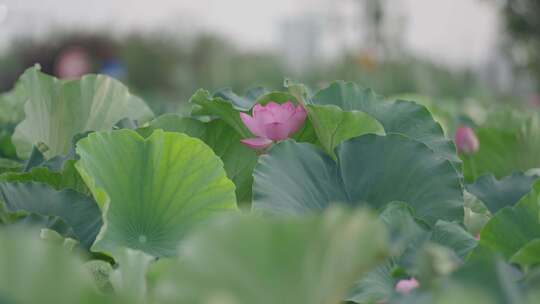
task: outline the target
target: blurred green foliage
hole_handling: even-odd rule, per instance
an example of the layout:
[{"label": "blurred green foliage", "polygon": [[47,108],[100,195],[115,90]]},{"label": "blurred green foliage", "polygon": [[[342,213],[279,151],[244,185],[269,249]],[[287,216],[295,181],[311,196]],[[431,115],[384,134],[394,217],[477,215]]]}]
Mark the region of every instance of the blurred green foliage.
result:
[{"label": "blurred green foliage", "polygon": [[262,86],[272,89],[282,89],[284,79],[291,77],[300,80],[314,88],[320,88],[332,80],[339,79],[354,81],[386,95],[392,95],[412,92],[446,100],[461,100],[470,96],[493,100],[489,90],[480,82],[472,71],[462,70],[452,70],[415,57],[407,56],[394,59],[381,60],[379,55],[352,51],[347,51],[333,60],[317,62],[300,72],[292,72],[278,52],[270,51],[249,51],[241,50],[222,38],[211,35],[200,35],[189,38],[160,33],[154,34],[134,34],[121,38],[113,38],[106,34],[72,34],[52,33],[49,37],[38,42],[28,38],[20,38],[4,56],[0,57],[0,90],[9,90],[17,78],[27,67],[40,63],[43,73],[54,74],[55,61],[62,50],[74,45],[85,48],[91,56],[94,71],[98,73],[103,63],[111,59],[120,60],[127,71],[126,79],[121,79],[136,94],[144,98],[157,114],[178,110],[180,102],[186,102],[196,89],[203,87],[213,91],[229,86],[238,93],[256,86]]}]

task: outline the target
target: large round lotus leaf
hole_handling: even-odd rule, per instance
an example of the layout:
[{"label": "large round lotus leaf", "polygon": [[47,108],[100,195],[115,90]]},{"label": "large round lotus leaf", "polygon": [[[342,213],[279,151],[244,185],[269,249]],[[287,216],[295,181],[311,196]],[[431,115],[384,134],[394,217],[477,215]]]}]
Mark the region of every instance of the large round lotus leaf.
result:
[{"label": "large round lotus leaf", "polygon": [[354,206],[370,206],[378,209],[393,201],[406,202],[415,210],[417,217],[433,225],[438,220],[463,221],[463,197],[458,174],[450,162],[442,158],[423,144],[398,134],[383,136],[369,134],[348,140],[336,147],[335,152],[338,160],[335,161],[313,145],[288,141],[275,145],[268,154],[261,157],[254,173],[254,196],[253,205],[255,210],[277,214],[302,214],[308,212],[319,211],[334,203],[343,203]]},{"label": "large round lotus leaf", "polygon": [[182,245],[178,262],[168,268],[159,276],[155,293],[156,303],[178,303],[297,304],[301,303],[322,304],[340,303],[344,297],[348,287],[359,277],[373,267],[386,255],[386,232],[383,225],[373,216],[363,211],[346,211],[333,209],[321,216],[312,216],[297,218],[277,218],[249,216],[241,216],[213,223],[191,234]]},{"label": "large round lotus leaf", "polygon": [[226,177],[222,162],[209,147],[199,140],[183,134],[157,130],[149,137],[145,139],[132,130],[125,130],[92,133],[77,144],[77,152],[80,158],[76,166],[104,213],[104,225],[92,249],[97,251],[112,252],[119,247],[138,249],[154,256],[173,256],[181,239],[191,226],[216,213],[236,209],[234,184]]},{"label": "large round lotus leaf", "polygon": [[338,106],[344,110],[348,111],[355,110],[364,112],[373,117],[381,123],[386,133],[397,133],[406,135],[425,144],[438,154],[451,161],[457,166],[460,161],[457,156],[455,148],[452,142],[446,138],[441,127],[433,118],[428,110],[423,106],[413,102],[400,100],[393,102],[384,101],[383,97],[376,94],[370,89],[364,89],[351,82],[338,81],[333,83],[328,87],[318,92],[308,101],[315,104],[326,105],[332,104]]},{"label": "large round lotus leaf", "polygon": [[39,72],[39,68],[29,68],[19,79],[17,90],[24,90],[25,106],[25,118],[17,127],[13,136],[13,142],[17,149],[17,154],[23,158],[28,158],[33,145],[40,143],[46,144],[49,150],[44,153],[47,158],[67,153],[71,147],[73,136],[86,131],[109,130],[119,121],[124,118],[139,120],[148,120],[153,116],[152,112],[142,100],[130,94],[125,86],[112,78],[101,75],[88,75],[76,80],[63,81]]},{"label": "large round lotus leaf", "polygon": [[257,161],[257,154],[240,142],[241,138],[239,134],[230,126],[222,120],[216,119],[206,123],[192,118],[182,117],[175,114],[165,114],[150,122],[149,126],[139,129],[138,132],[144,136],[149,136],[154,129],[161,129],[165,131],[184,133],[192,137],[198,138],[205,142],[222,160],[228,176],[235,184],[236,188],[236,196],[239,203],[250,203],[252,195],[252,184],[253,180],[252,175],[253,169]]}]

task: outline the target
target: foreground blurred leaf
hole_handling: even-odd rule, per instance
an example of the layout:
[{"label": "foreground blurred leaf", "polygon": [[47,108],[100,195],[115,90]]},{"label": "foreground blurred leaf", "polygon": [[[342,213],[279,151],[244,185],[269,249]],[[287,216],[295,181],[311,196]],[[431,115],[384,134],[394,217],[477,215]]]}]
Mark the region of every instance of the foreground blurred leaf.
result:
[{"label": "foreground blurred leaf", "polygon": [[[451,262],[455,263],[456,257],[463,259],[476,245],[476,240],[457,224],[440,221],[431,229],[415,219],[413,212],[405,203],[395,202],[390,204],[381,212],[380,217],[390,231],[391,257],[355,283],[354,287],[349,292],[348,300],[358,303],[370,303],[389,300],[395,292],[395,286],[397,282],[419,272],[418,259],[419,251],[431,252],[430,248],[437,244],[451,253],[453,258]],[[445,266],[438,262],[434,266],[426,257],[423,262],[424,268],[431,267],[430,271],[440,271]],[[429,253],[423,256],[430,257]]]},{"label": "foreground blurred leaf", "polygon": [[89,276],[82,264],[61,247],[42,241],[34,234],[24,233],[14,230],[0,230],[0,237],[0,295],[0,299],[9,304],[14,303],[68,304],[79,303],[91,304],[96,303],[106,303],[102,297],[98,296]]},{"label": "foreground blurred leaf", "polygon": [[448,277],[444,277],[430,282],[431,288],[427,288],[424,283],[418,291],[408,295],[395,294],[387,303],[392,304],[454,304],[458,303],[485,304],[531,303],[536,303],[536,301],[526,302],[522,290],[518,284],[520,277],[519,273],[513,268],[500,259],[493,256],[485,256],[483,259],[471,261],[462,266]]},{"label": "foreground blurred leaf", "polygon": [[34,67],[29,69],[21,76],[18,84],[24,89],[24,97],[27,101],[25,105],[25,118],[17,127],[13,136],[13,141],[17,149],[17,154],[22,158],[28,158],[32,145],[43,143],[50,149],[44,153],[47,158],[67,153],[70,147],[73,136],[84,131],[103,130],[111,129],[121,119],[126,117],[143,121],[150,119],[154,115],[141,99],[130,94],[125,86],[112,78],[101,75],[87,75],[78,80],[63,81],[47,75],[40,72],[38,68]]},{"label": "foreground blurred leaf", "polygon": [[408,203],[415,211],[417,217],[432,225],[439,219],[463,221],[463,200],[459,177],[451,163],[443,159],[423,144],[396,133],[386,136],[366,135],[345,141],[336,148],[337,162],[312,145],[285,141],[274,146],[267,155],[262,156],[254,172],[254,197],[253,208],[258,211],[276,214],[303,214],[322,210],[335,203],[343,203],[354,206],[369,206],[381,210],[388,202],[401,201]]},{"label": "foreground blurred leaf", "polygon": [[139,133],[146,137],[150,135],[153,130],[157,129],[161,129],[165,131],[180,132],[200,139],[206,143],[222,160],[228,176],[236,185],[236,195],[239,203],[247,203],[251,202],[253,177],[252,176],[253,170],[257,161],[257,156],[255,152],[240,143],[241,137],[228,125],[221,120],[213,120],[207,123],[202,122],[191,118],[181,117],[174,114],[165,114],[152,121],[148,127],[140,129]]},{"label": "foreground blurred leaf", "polygon": [[126,248],[118,250],[116,257],[119,267],[110,273],[110,281],[116,293],[127,303],[146,303],[147,292],[146,279],[146,274],[148,267],[154,258],[141,251]]},{"label": "foreground blurred leaf", "polygon": [[329,211],[321,217],[289,218],[262,218],[250,216],[239,216],[202,227],[188,238],[181,248],[179,260],[174,267],[169,267],[158,282],[156,292],[156,303],[199,303],[272,304],[279,303],[286,304],[311,303],[330,304],[339,303],[353,281],[368,270],[384,256],[386,247],[386,234],[383,225],[372,216],[363,211],[352,212],[334,209]]},{"label": "foreground blurred leaf", "polygon": [[102,260],[91,260],[84,263],[84,267],[88,270],[90,274],[93,278],[94,283],[100,292],[109,293],[113,290],[112,284],[110,282],[110,274],[114,271],[110,263]]},{"label": "foreground blurred leaf", "polygon": [[104,214],[104,225],[92,249],[112,254],[118,248],[126,247],[139,250],[157,257],[174,255],[181,239],[190,227],[217,213],[236,210],[234,184],[226,177],[222,161],[201,141],[183,134],[157,130],[149,137],[145,139],[132,130],[125,129],[109,132],[95,132],[77,143],[77,154],[81,156],[76,166],[92,192]]},{"label": "foreground blurred leaf", "polygon": [[525,174],[517,172],[498,181],[493,175],[486,175],[479,178],[472,184],[466,186],[467,190],[481,200],[492,214],[507,206],[512,206],[520,200],[525,195],[531,191],[531,188],[534,182],[538,177],[525,175]]}]

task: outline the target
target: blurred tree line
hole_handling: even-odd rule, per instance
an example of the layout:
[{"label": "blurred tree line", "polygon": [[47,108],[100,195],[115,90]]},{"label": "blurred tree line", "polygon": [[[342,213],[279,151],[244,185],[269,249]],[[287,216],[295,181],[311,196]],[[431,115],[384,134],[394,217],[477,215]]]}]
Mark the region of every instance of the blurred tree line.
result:
[{"label": "blurred tree line", "polygon": [[505,0],[500,2],[502,6],[507,32],[505,43],[506,48],[510,51],[510,55],[519,70],[532,73],[536,80],[537,88],[540,89],[540,0]]},{"label": "blurred tree line", "polygon": [[230,87],[240,93],[253,86],[263,86],[276,89],[281,88],[285,78],[293,78],[308,84],[315,88],[323,86],[332,80],[340,79],[354,81],[366,87],[371,87],[381,94],[390,95],[405,93],[417,93],[439,98],[459,100],[471,96],[485,96],[489,90],[484,89],[472,72],[451,70],[417,58],[406,56],[402,58],[381,60],[379,56],[368,53],[350,51],[329,62],[322,61],[309,67],[300,73],[293,74],[284,63],[278,52],[242,51],[221,38],[210,35],[201,35],[188,39],[182,39],[165,35],[135,34],[118,39],[101,34],[64,34],[54,33],[47,39],[37,41],[27,38],[22,38],[14,43],[10,51],[0,58],[0,91],[8,91],[24,69],[38,62],[45,73],[55,74],[55,64],[63,50],[74,46],[86,49],[91,59],[92,71],[99,72],[104,64],[113,60],[121,63],[126,72],[121,80],[127,84],[133,92],[146,99],[157,113],[177,110],[181,102],[186,102],[197,88],[205,88],[212,91],[225,87]]}]

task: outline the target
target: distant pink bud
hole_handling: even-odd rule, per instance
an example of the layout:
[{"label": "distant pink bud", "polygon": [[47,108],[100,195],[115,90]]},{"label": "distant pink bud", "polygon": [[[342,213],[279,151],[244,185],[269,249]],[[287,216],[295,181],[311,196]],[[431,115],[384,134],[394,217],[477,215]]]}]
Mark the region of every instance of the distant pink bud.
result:
[{"label": "distant pink bud", "polygon": [[459,127],[456,131],[455,138],[455,142],[459,153],[468,154],[472,154],[478,151],[479,147],[479,141],[476,135],[472,129],[468,127]]},{"label": "distant pink bud", "polygon": [[279,104],[274,102],[270,102],[265,106],[257,104],[253,107],[252,116],[245,113],[240,113],[240,117],[245,126],[257,137],[243,140],[241,142],[250,148],[259,150],[267,147],[274,142],[283,140],[288,138],[296,132],[302,127],[307,116],[305,109],[300,105],[295,107],[293,103],[289,101],[283,104]]},{"label": "distant pink bud", "polygon": [[475,237],[476,240],[479,241],[480,241],[480,233],[477,233]]},{"label": "distant pink bud", "polygon": [[419,287],[419,284],[417,280],[413,278],[412,278],[408,280],[401,280],[397,283],[395,287],[395,291],[402,294],[408,294],[412,292],[415,289]]}]

